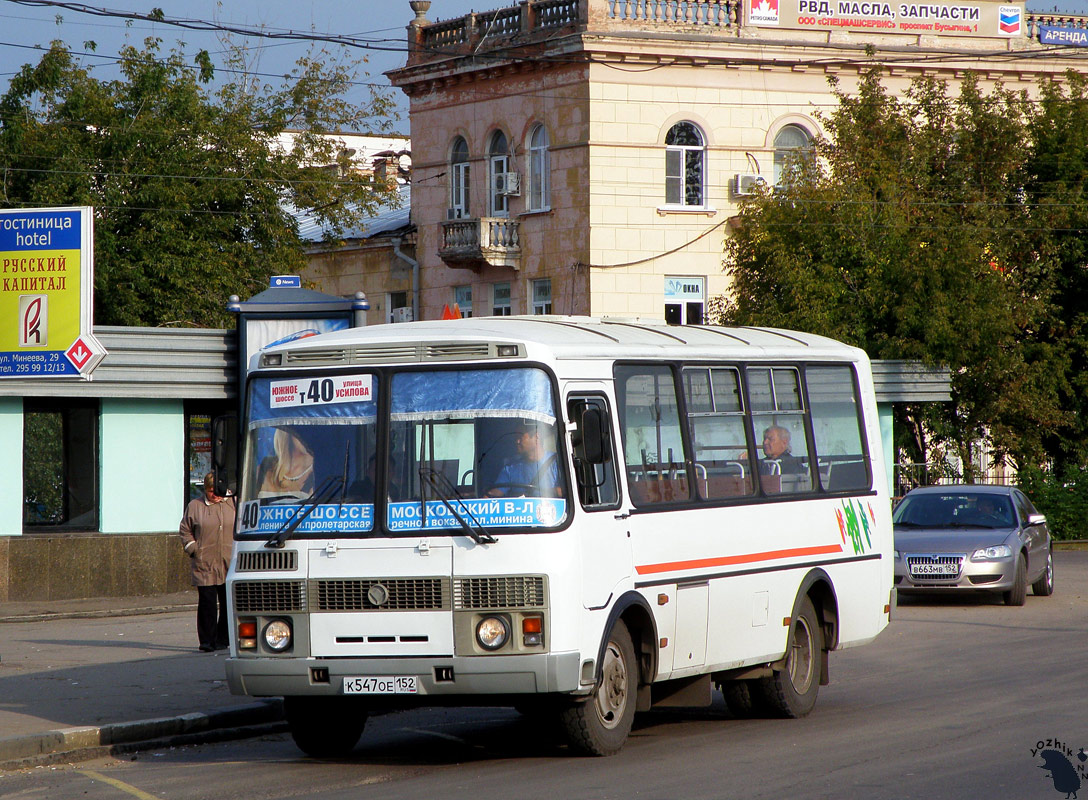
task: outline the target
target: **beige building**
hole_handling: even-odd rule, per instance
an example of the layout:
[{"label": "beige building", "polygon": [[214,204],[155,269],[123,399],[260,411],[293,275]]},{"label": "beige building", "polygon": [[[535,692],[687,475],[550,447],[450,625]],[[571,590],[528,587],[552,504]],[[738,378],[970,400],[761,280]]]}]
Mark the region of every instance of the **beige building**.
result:
[{"label": "beige building", "polygon": [[[835,107],[827,79],[836,78],[847,92],[874,61],[885,65],[894,91],[923,73],[955,81],[971,69],[992,83],[1031,88],[1038,79],[1081,64],[1088,17],[1052,19],[1026,12],[1023,4],[982,1],[912,3],[809,0],[525,0],[513,6],[441,22],[428,21],[429,1],[413,0],[407,65],[388,75],[409,97],[413,164],[411,206],[417,239],[419,318],[435,318],[452,303],[473,314],[562,313],[651,317],[676,322],[701,322],[707,299],[728,290],[721,261],[729,221],[755,181],[776,182],[787,154],[822,132],[818,115]],[[1040,42],[1055,35],[1066,37],[1054,46]]]}]

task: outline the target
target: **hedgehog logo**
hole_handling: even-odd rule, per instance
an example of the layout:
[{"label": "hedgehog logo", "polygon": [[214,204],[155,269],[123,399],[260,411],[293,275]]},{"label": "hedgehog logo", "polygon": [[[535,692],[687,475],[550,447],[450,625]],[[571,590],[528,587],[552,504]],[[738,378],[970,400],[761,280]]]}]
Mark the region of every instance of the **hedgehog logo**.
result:
[{"label": "hedgehog logo", "polygon": [[1077,793],[1081,786],[1081,780],[1076,769],[1067,756],[1057,750],[1051,749],[1045,749],[1038,753],[1044,763],[1038,767],[1047,771],[1047,777],[1052,780],[1056,792],[1063,793],[1068,800],[1077,798]]}]

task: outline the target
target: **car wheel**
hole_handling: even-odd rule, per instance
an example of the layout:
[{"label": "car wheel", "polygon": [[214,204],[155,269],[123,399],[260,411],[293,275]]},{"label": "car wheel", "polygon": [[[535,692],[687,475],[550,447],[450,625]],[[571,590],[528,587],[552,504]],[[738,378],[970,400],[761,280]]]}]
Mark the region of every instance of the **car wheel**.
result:
[{"label": "car wheel", "polygon": [[806,597],[801,604],[798,615],[791,621],[784,669],[775,672],[769,677],[758,679],[762,699],[773,714],[789,718],[803,717],[811,711],[815,704],[820,683],[820,669],[823,644],[823,635],[815,609],[810,599]]},{"label": "car wheel", "polygon": [[638,669],[634,648],[629,632],[622,621],[617,621],[609,636],[600,670],[600,678],[594,693],[588,700],[570,706],[560,711],[560,721],[572,748],[589,755],[606,756],[615,754],[621,749],[631,729],[635,712]]},{"label": "car wheel", "polygon": [[1047,597],[1052,595],[1054,590],[1054,573],[1053,552],[1051,548],[1047,554],[1047,561],[1045,570],[1043,574],[1036,582],[1032,584],[1032,591],[1035,596]]},{"label": "car wheel", "polygon": [[1005,604],[1011,606],[1023,606],[1025,603],[1027,584],[1026,565],[1024,557],[1021,553],[1018,557],[1014,586],[1003,593],[1003,599]]}]

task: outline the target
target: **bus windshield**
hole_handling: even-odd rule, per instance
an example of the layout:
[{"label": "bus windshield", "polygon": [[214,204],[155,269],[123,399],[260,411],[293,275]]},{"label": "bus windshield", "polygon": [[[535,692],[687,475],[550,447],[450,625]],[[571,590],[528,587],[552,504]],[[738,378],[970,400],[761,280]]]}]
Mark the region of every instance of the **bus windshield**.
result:
[{"label": "bus windshield", "polygon": [[392,376],[390,396],[390,430],[386,526],[394,533],[463,527],[465,521],[490,533],[512,528],[553,528],[565,522],[568,483],[563,459],[559,457],[559,434],[551,381],[543,370],[530,368],[508,369],[466,369],[401,372]]},{"label": "bus windshield", "polygon": [[375,480],[378,455],[376,438],[378,377],[370,373],[313,377],[256,377],[250,381],[244,465],[240,483],[239,534],[268,535],[294,524],[295,535],[366,533],[374,528]]},{"label": "bus windshield", "polygon": [[[493,534],[514,529],[551,529],[566,523],[568,479],[559,447],[560,433],[550,377],[536,368],[400,371],[388,377],[374,373],[287,377],[255,376],[250,382],[244,464],[240,487],[239,536],[282,537],[392,535],[462,532],[479,542],[491,540]],[[388,414],[387,440],[378,442],[379,416]],[[378,403],[380,381],[389,380],[388,406]]]}]

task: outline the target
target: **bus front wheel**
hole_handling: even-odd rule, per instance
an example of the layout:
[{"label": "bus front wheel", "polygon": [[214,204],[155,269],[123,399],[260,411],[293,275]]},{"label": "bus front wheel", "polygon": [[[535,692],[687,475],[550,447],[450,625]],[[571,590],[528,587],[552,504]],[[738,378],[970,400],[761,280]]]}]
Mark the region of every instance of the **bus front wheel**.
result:
[{"label": "bus front wheel", "polygon": [[629,632],[622,621],[617,621],[609,636],[600,668],[600,676],[594,693],[590,699],[564,708],[560,713],[560,720],[569,742],[573,748],[587,754],[601,756],[613,755],[621,749],[632,727],[636,702],[638,668],[633,644]]},{"label": "bus front wheel", "polygon": [[332,758],[345,756],[352,751],[362,734],[368,715],[366,710],[357,703],[343,697],[293,697],[284,697],[284,711],[291,735],[297,746],[307,755],[317,758]]},{"label": "bus front wheel", "polygon": [[775,671],[772,675],[759,680],[763,698],[772,713],[789,718],[803,717],[812,710],[816,702],[820,681],[820,668],[823,645],[823,636],[818,617],[810,599],[805,597],[796,616],[791,622],[783,668]]}]

